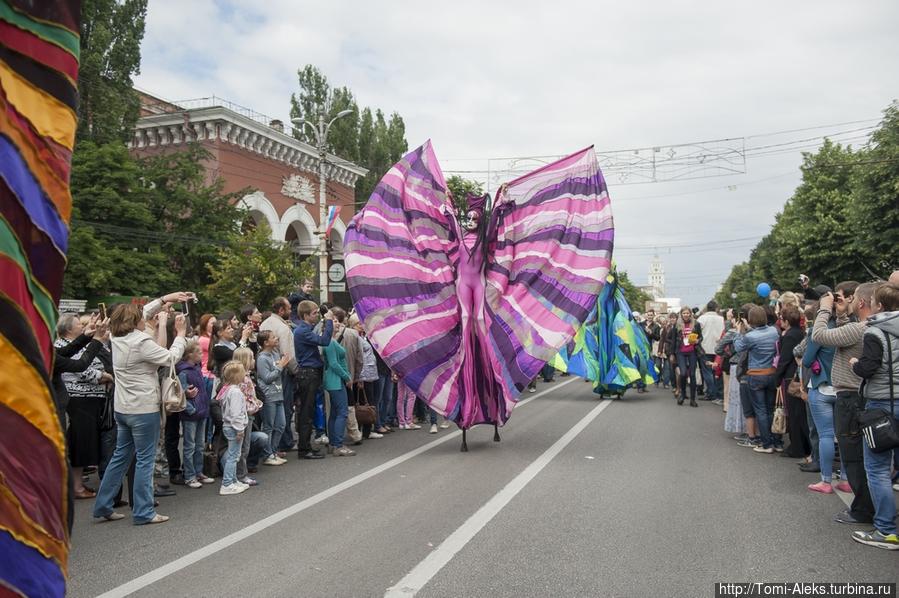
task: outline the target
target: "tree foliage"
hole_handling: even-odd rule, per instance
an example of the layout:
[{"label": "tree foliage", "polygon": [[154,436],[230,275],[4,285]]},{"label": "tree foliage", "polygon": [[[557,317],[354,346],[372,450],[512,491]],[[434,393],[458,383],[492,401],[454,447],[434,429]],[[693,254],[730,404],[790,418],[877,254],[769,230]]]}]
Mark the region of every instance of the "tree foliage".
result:
[{"label": "tree foliage", "polygon": [[616,277],[619,285],[632,311],[635,310],[641,313],[645,308],[645,302],[653,300],[650,296],[633,284],[630,280],[626,271],[621,270],[617,270],[613,273]]},{"label": "tree foliage", "polygon": [[453,205],[455,206],[457,213],[461,214],[467,211],[468,204],[467,199],[468,195],[480,196],[484,195],[483,184],[479,182],[464,178],[458,175],[453,175],[446,179],[447,186],[452,196]]},{"label": "tree foliage", "polygon": [[72,168],[73,224],[65,283],[66,296],[85,298],[114,294],[135,295],[154,295],[176,286],[201,291],[211,282],[209,267],[218,263],[220,247],[228,245],[239,232],[240,211],[234,204],[245,192],[223,193],[221,180],[207,181],[202,163],[209,155],[198,145],[191,145],[186,151],[139,160],[132,157],[124,145],[116,142],[99,145],[91,141],[82,141],[74,155]]},{"label": "tree foliage", "polygon": [[[388,117],[379,109],[363,108],[361,112],[352,90],[346,87],[332,88],[324,74],[311,64],[297,71],[299,91],[290,95],[290,119],[300,118],[313,125],[317,125],[321,114],[326,124],[343,110],[352,110],[351,114],[336,120],[329,130],[327,140],[328,150],[341,158],[355,163],[369,170],[369,174],[358,181],[356,187],[356,203],[361,204],[366,201],[377,183],[390,167],[402,157],[409,148],[405,136],[405,125],[401,116],[395,112]],[[294,129],[294,135],[299,139],[313,145],[317,143],[313,129],[306,125]]]},{"label": "tree foliage", "polygon": [[79,94],[78,125],[76,135],[78,141],[89,139],[99,143],[128,140],[139,113],[139,99],[133,88],[132,77],[140,72],[140,45],[144,35],[147,0],[83,0],[80,39]]},{"label": "tree foliage", "polygon": [[802,181],[775,220],[770,232],[752,250],[747,261],[734,267],[716,298],[722,306],[761,300],[754,291],[759,282],[768,282],[773,289],[797,290],[799,273],[809,275],[813,285],[821,283],[832,286],[843,280],[867,280],[877,277],[887,278],[892,270],[899,268],[899,108],[894,104],[885,111],[885,116],[868,145],[857,150],[827,140],[817,152],[805,154],[801,168]]},{"label": "tree foliage", "polygon": [[296,266],[293,252],[287,243],[273,241],[267,224],[263,223],[249,228],[243,234],[234,236],[231,243],[216,250],[217,254],[215,261],[207,266],[212,280],[207,289],[207,294],[219,310],[231,309],[250,302],[263,307],[272,305],[274,298],[285,293],[287,289],[294,288],[298,281],[314,275],[313,259],[308,258]]}]

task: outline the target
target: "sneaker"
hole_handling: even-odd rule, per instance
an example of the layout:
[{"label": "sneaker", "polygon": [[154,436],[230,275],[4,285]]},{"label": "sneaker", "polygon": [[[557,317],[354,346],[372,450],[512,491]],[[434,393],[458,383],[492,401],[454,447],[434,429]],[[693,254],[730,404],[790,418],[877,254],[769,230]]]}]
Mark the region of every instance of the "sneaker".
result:
[{"label": "sneaker", "polygon": [[530,393],[535,393],[537,389],[535,388],[530,388],[528,389]]},{"label": "sneaker", "polygon": [[190,488],[197,489],[202,487],[203,485],[199,480],[195,479],[191,479],[191,480],[186,481],[185,485]]},{"label": "sneaker", "polygon": [[733,436],[734,441],[739,441],[748,440],[748,434],[739,434],[741,435]]},{"label": "sneaker", "polygon": [[242,493],[247,490],[248,486],[245,486],[238,483],[236,483],[226,486],[222,486],[219,491],[219,495],[234,495]]},{"label": "sneaker", "polygon": [[272,466],[276,466],[281,465],[287,461],[280,459],[275,455],[271,455],[263,461],[263,465]]},{"label": "sneaker", "polygon": [[743,447],[747,447],[751,448],[756,446],[758,446],[749,439],[747,438],[737,442],[737,446]]},{"label": "sneaker", "polygon": [[368,438],[375,439],[379,439],[384,437],[384,435],[380,433],[374,431],[369,434]]},{"label": "sneaker", "polygon": [[774,453],[776,449],[772,447],[755,446],[753,449],[754,452],[768,454],[772,454]]},{"label": "sneaker", "polygon": [[899,537],[895,534],[886,535],[876,529],[868,532],[859,530],[852,533],[852,539],[857,542],[871,546],[888,550],[899,550]]},{"label": "sneaker", "polygon": [[421,429],[421,425],[420,425],[416,423],[412,423],[407,425],[407,429],[414,430],[416,430]]},{"label": "sneaker", "polygon": [[340,447],[334,451],[335,456],[339,457],[348,456],[355,456],[356,452],[346,447]]},{"label": "sneaker", "polygon": [[856,519],[850,512],[848,508],[847,508],[832,517],[834,522],[851,525],[869,525],[873,523],[872,521],[865,521]]},{"label": "sneaker", "polygon": [[775,446],[773,450],[776,452],[781,453],[785,452],[784,451],[784,447],[782,446]]},{"label": "sneaker", "polygon": [[431,425],[429,429],[429,434],[434,434],[438,433],[438,428],[436,424],[431,424]]},{"label": "sneaker", "polygon": [[197,478],[201,483],[206,484],[211,484],[215,483],[215,479],[209,477],[202,474],[198,474]]},{"label": "sneaker", "polygon": [[438,427],[441,429],[445,429],[449,428],[450,424],[450,422],[448,421],[442,421],[444,422],[440,423]]},{"label": "sneaker", "polygon": [[833,494],[834,490],[831,484],[823,481],[821,481],[815,484],[811,484],[807,486],[808,490],[824,494]]},{"label": "sneaker", "polygon": [[897,483],[892,485],[892,489],[896,492],[899,492],[899,483]]},{"label": "sneaker", "polygon": [[246,477],[241,480],[240,479],[240,483],[247,486],[248,487],[256,486],[258,485],[258,481],[253,478],[249,477]]},{"label": "sneaker", "polygon": [[314,439],[314,443],[326,445],[329,444],[329,438],[325,435],[323,435],[319,437]]},{"label": "sneaker", "polygon": [[842,481],[832,486],[837,490],[841,492],[849,493],[853,492],[851,487],[848,482]]}]

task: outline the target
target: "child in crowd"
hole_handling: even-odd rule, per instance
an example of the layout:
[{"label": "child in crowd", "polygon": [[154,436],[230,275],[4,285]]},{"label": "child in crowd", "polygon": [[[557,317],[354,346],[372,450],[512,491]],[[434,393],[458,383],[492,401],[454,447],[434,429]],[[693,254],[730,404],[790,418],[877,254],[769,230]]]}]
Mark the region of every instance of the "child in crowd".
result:
[{"label": "child in crowd", "polygon": [[183,461],[185,484],[191,488],[200,488],[204,483],[208,484],[215,483],[213,479],[203,475],[203,452],[207,417],[209,413],[209,397],[205,380],[201,367],[203,353],[200,344],[196,341],[187,342],[182,361],[177,362],[176,369],[180,381],[187,395],[187,406],[180,416],[182,426],[183,448]]},{"label": "child in crowd", "polygon": [[413,414],[416,398],[415,393],[398,378],[394,375],[394,379],[397,384],[397,416],[399,423],[399,428],[408,430],[421,429],[420,425],[414,423]]},{"label": "child in crowd", "polygon": [[275,451],[280,442],[286,423],[283,403],[282,370],[289,362],[289,356],[281,356],[278,350],[279,340],[277,333],[270,331],[262,331],[257,334],[257,342],[260,350],[257,361],[257,380],[264,404],[262,411],[262,430],[270,438],[263,464],[273,466],[285,464],[286,460]]},{"label": "child in crowd", "polygon": [[248,418],[247,431],[242,441],[240,457],[237,464],[236,471],[237,478],[243,483],[249,486],[259,485],[256,479],[249,477],[248,473],[247,458],[250,451],[254,418],[263,405],[256,395],[256,388],[253,376],[255,369],[255,360],[252,350],[247,347],[242,347],[234,351],[233,359],[242,363],[247,373],[244,379],[239,385],[245,399]]},{"label": "child in crowd", "polygon": [[237,463],[240,457],[241,447],[245,435],[250,433],[247,428],[249,420],[245,395],[240,387],[247,377],[247,370],[240,361],[233,360],[226,363],[221,369],[222,387],[217,398],[221,404],[223,427],[223,435],[227,440],[228,446],[223,461],[223,479],[219,494],[224,495],[240,494],[250,487],[239,481],[236,476]]}]

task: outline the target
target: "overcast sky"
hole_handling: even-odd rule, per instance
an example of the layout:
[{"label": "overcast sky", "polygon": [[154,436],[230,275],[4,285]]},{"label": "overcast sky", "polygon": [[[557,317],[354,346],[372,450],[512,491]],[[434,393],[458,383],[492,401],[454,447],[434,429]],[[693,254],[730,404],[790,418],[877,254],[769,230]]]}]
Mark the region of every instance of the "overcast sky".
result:
[{"label": "overcast sky", "polygon": [[[643,285],[656,246],[666,269],[668,293],[694,305],[708,300],[733,265],[746,259],[755,239],[764,235],[799,181],[800,147],[812,149],[825,134],[863,145],[867,126],[873,126],[899,91],[899,3],[894,0],[855,2],[561,2],[303,2],[288,0],[237,2],[150,0],[138,87],[171,101],[216,95],[287,122],[290,93],[297,90],[296,70],[308,63],[321,68],[333,86],[350,86],[360,104],[402,114],[411,149],[431,138],[445,171],[465,171],[467,177],[485,179],[489,158],[565,154],[595,143],[598,152],[680,144],[727,138],[748,149],[744,173],[682,181],[625,184],[618,175],[607,174],[616,222],[616,261]],[[693,245],[723,240],[726,245]],[[834,126],[769,135],[823,125]]]}]

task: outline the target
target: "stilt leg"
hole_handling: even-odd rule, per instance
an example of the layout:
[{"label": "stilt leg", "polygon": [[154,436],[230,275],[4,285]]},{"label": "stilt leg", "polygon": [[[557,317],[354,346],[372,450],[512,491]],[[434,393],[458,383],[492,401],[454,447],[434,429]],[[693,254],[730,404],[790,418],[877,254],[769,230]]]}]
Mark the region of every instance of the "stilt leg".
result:
[{"label": "stilt leg", "polygon": [[467,432],[464,428],[462,431],[462,444],[460,450],[460,452],[468,452],[467,442],[466,439],[466,432]]},{"label": "stilt leg", "polygon": [[500,438],[498,431],[498,426],[496,423],[494,426],[495,431],[494,438],[494,442],[500,442],[501,439]]}]

